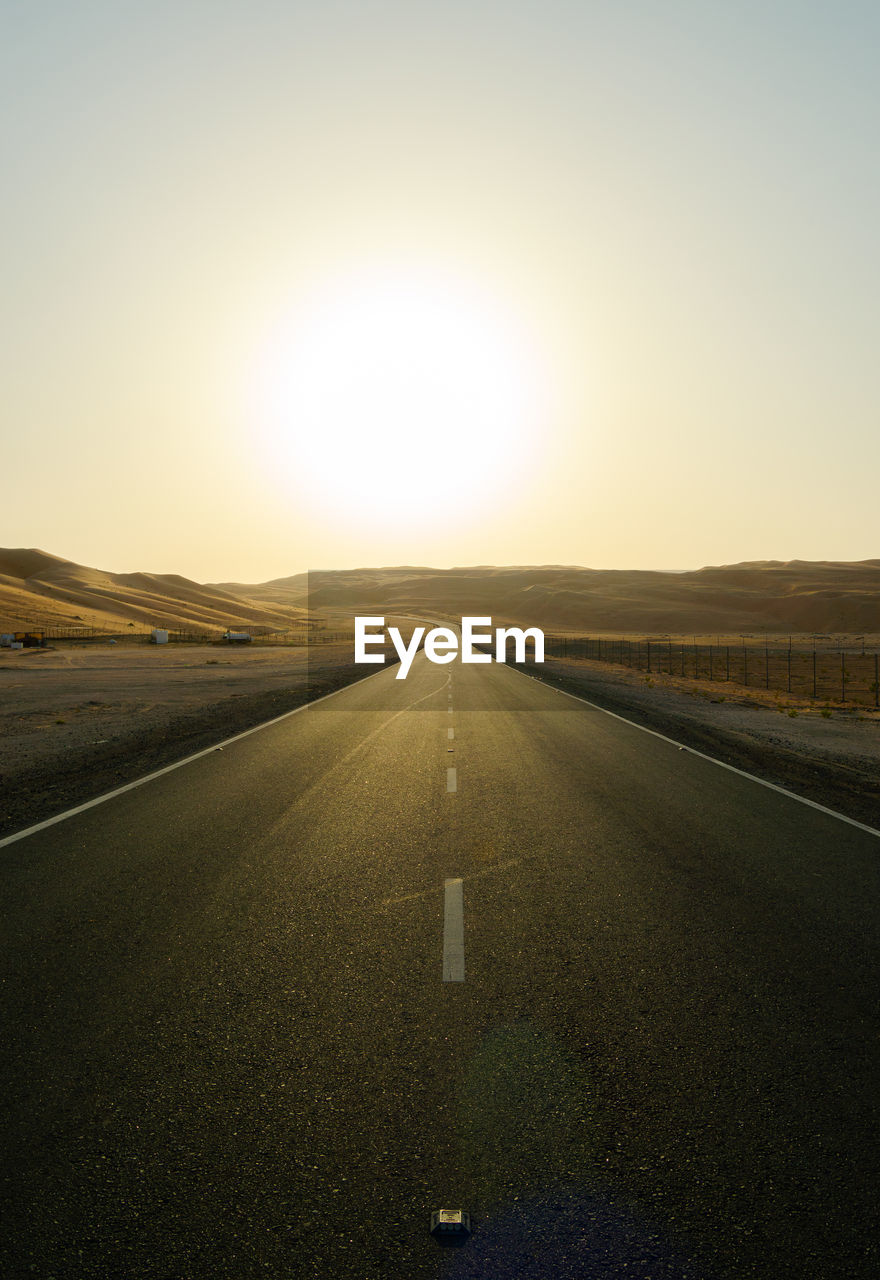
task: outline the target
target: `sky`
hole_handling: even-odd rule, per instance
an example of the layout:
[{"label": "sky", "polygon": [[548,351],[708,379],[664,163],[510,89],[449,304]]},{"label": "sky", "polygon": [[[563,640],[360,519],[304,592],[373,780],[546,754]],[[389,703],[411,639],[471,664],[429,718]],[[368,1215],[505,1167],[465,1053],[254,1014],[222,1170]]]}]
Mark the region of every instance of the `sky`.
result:
[{"label": "sky", "polygon": [[202,582],[260,582],[306,570],[364,565],[579,564],[597,568],[681,569],[759,559],[861,559],[878,556],[880,213],[880,5],[842,1],[588,0],[323,0],[319,3],[208,0],[1,0],[0,111],[3,412],[0,545],[31,546],[110,571],[179,573]]}]

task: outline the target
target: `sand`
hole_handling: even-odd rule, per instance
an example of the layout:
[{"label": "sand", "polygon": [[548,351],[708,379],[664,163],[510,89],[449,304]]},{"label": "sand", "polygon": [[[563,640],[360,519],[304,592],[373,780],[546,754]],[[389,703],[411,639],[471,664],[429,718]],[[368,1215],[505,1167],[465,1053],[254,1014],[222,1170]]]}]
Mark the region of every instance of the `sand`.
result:
[{"label": "sand", "polygon": [[94,628],[108,634],[124,634],[156,627],[211,634],[248,625],[274,629],[296,628],[302,621],[304,610],[288,600],[276,605],[256,602],[239,593],[232,594],[220,588],[202,585],[177,574],[115,573],[80,565],[36,549],[0,549],[0,632],[48,627],[75,627]]},{"label": "sand", "polygon": [[320,645],[312,649],[214,645],[152,646],[140,645],[0,651],[0,735],[4,744],[0,761],[0,834],[8,834],[290,709],[363,675],[365,669],[353,667],[349,645]]},{"label": "sand", "polygon": [[61,755],[129,734],[140,726],[166,726],[175,718],[228,700],[287,688],[305,678],[306,649],[236,649],[202,645],[182,648],[144,645],[133,648],[98,646],[94,648],[0,651],[0,728],[4,744],[3,777],[27,768],[35,760]]},{"label": "sand", "polygon": [[475,615],[589,635],[778,635],[845,634],[850,642],[880,635],[880,559],[851,562],[760,561],[679,572],[591,569],[574,566],[479,566],[441,570],[410,566],[310,572],[259,584],[223,583],[201,584],[172,573],[116,573],[80,565],[41,550],[0,548],[0,630],[23,630],[29,625],[88,625],[113,633],[158,626],[207,634],[248,625],[284,629],[301,625],[306,607],[319,612]]},{"label": "sand", "polygon": [[698,681],[641,673],[609,664],[580,660],[548,660],[541,668],[529,667],[548,681],[721,760],[880,829],[880,712],[871,709],[831,707],[791,696],[720,682]]}]

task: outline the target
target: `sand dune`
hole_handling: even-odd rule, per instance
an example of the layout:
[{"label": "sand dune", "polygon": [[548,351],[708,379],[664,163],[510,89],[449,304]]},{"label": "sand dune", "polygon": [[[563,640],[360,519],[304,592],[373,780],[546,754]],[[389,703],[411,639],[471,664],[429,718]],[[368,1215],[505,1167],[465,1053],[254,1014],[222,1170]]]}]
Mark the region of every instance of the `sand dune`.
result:
[{"label": "sand dune", "polygon": [[857,562],[754,562],[682,572],[599,570],[566,566],[458,568],[446,571],[402,568],[311,573],[309,598],[314,609],[383,609],[403,612],[436,609],[452,614],[484,614],[550,628],[613,632],[666,633],[773,632],[880,633],[880,560]]},{"label": "sand dune", "polygon": [[32,626],[89,626],[112,631],[156,626],[210,632],[247,625],[281,628],[293,626],[304,612],[282,603],[271,606],[216,588],[203,586],[178,575],[145,573],[117,574],[91,568],[33,549],[0,550],[0,629],[12,630]]},{"label": "sand dune", "polygon": [[768,632],[880,634],[880,558],[856,562],[757,561],[682,572],[599,570],[569,566],[462,567],[446,570],[415,566],[323,570],[256,584],[199,584],[178,575],[146,573],[112,574],[33,549],[0,550],[0,629],[49,624],[92,625],[113,630],[149,626],[218,631],[228,626],[289,627],[302,617],[307,605],[315,612],[352,614],[357,612],[474,614],[561,630],[654,634]]}]

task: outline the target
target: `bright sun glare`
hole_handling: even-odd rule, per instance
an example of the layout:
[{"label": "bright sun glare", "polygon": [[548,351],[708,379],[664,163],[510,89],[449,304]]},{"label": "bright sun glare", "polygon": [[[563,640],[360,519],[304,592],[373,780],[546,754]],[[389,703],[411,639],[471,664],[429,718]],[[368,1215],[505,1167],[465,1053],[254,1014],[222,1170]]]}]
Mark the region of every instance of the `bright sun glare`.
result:
[{"label": "bright sun glare", "polygon": [[261,437],[272,474],[290,496],[305,497],[323,512],[359,523],[396,529],[434,521],[441,513],[471,514],[509,496],[534,446],[540,426],[542,387],[534,348],[509,314],[481,289],[435,272],[386,269],[342,277],[314,293],[275,333],[261,359],[256,388]]}]

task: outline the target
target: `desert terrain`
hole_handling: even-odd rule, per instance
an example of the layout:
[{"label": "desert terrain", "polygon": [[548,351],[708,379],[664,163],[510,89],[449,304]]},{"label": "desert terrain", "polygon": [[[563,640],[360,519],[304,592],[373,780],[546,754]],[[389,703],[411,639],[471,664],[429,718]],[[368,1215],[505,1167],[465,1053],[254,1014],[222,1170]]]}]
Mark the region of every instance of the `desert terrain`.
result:
[{"label": "desert terrain", "polygon": [[96,629],[112,635],[159,628],[217,633],[246,626],[279,629],[294,628],[301,625],[306,613],[301,592],[300,606],[285,602],[269,607],[242,596],[203,586],[179,575],[140,572],[120,574],[87,567],[36,549],[0,549],[0,632],[22,630],[36,627]]},{"label": "desert terrain", "polygon": [[[7,834],[136,778],[370,673],[354,665],[351,642],[315,644],[349,630],[355,613],[383,614],[407,632],[415,616],[439,620],[469,613],[570,634],[608,635],[786,633],[805,644],[817,633],[834,632],[873,650],[880,646],[880,560],[846,564],[772,561],[666,574],[592,570],[572,567],[432,569],[415,567],[313,572],[262,584],[199,584],[173,574],[110,574],[35,550],[0,551],[0,632],[54,626],[67,634],[38,649],[0,649],[0,834]],[[849,707],[728,683],[643,673],[581,658],[548,658],[539,676],[711,754],[874,825],[879,825],[880,717],[871,706]],[[228,627],[301,639],[295,644],[223,646],[218,637]],[[151,626],[202,634],[207,642],[153,646],[145,643]],[[312,644],[304,643],[309,621]]]},{"label": "desert terrain", "polygon": [[[857,562],[762,561],[679,572],[598,570],[574,566],[491,567],[481,566],[443,570],[407,567],[309,573],[307,583],[309,606],[317,611],[335,608],[411,611],[442,610],[453,616],[484,615],[550,630],[609,635],[787,633],[880,634],[880,559]],[[303,575],[260,585],[224,584],[224,590],[267,603],[281,599],[284,591],[303,591]]]},{"label": "desert terrain", "polygon": [[80,803],[363,677],[371,670],[354,666],[349,644],[324,644],[312,647],[96,645],[0,651],[0,734],[4,747],[0,763],[0,836]]},{"label": "desert terrain", "polygon": [[646,675],[626,668],[592,661],[550,659],[544,664],[541,678],[708,755],[878,829],[880,826],[880,710],[818,702],[777,691],[759,689],[718,681],[684,679],[666,675]]},{"label": "desert terrain", "polygon": [[880,635],[880,559],[851,562],[760,561],[680,572],[598,570],[574,566],[493,567],[481,566],[443,570],[411,566],[330,571],[315,570],[260,584],[201,584],[172,573],[116,573],[90,568],[36,549],[0,550],[0,631],[37,626],[93,627],[112,634],[161,627],[218,634],[226,628],[296,629],[304,626],[308,614],[409,613],[490,615],[499,620],[591,635],[815,634]]},{"label": "desert terrain", "polygon": [[[96,645],[0,652],[0,732],[4,744],[0,773],[0,836],[21,829],[227,738],[371,672],[353,664],[349,643],[309,647]],[[864,709],[829,708],[770,691],[656,675],[649,678],[625,668],[592,661],[552,659],[528,672],[689,745],[871,825],[880,826],[880,713]]]}]

